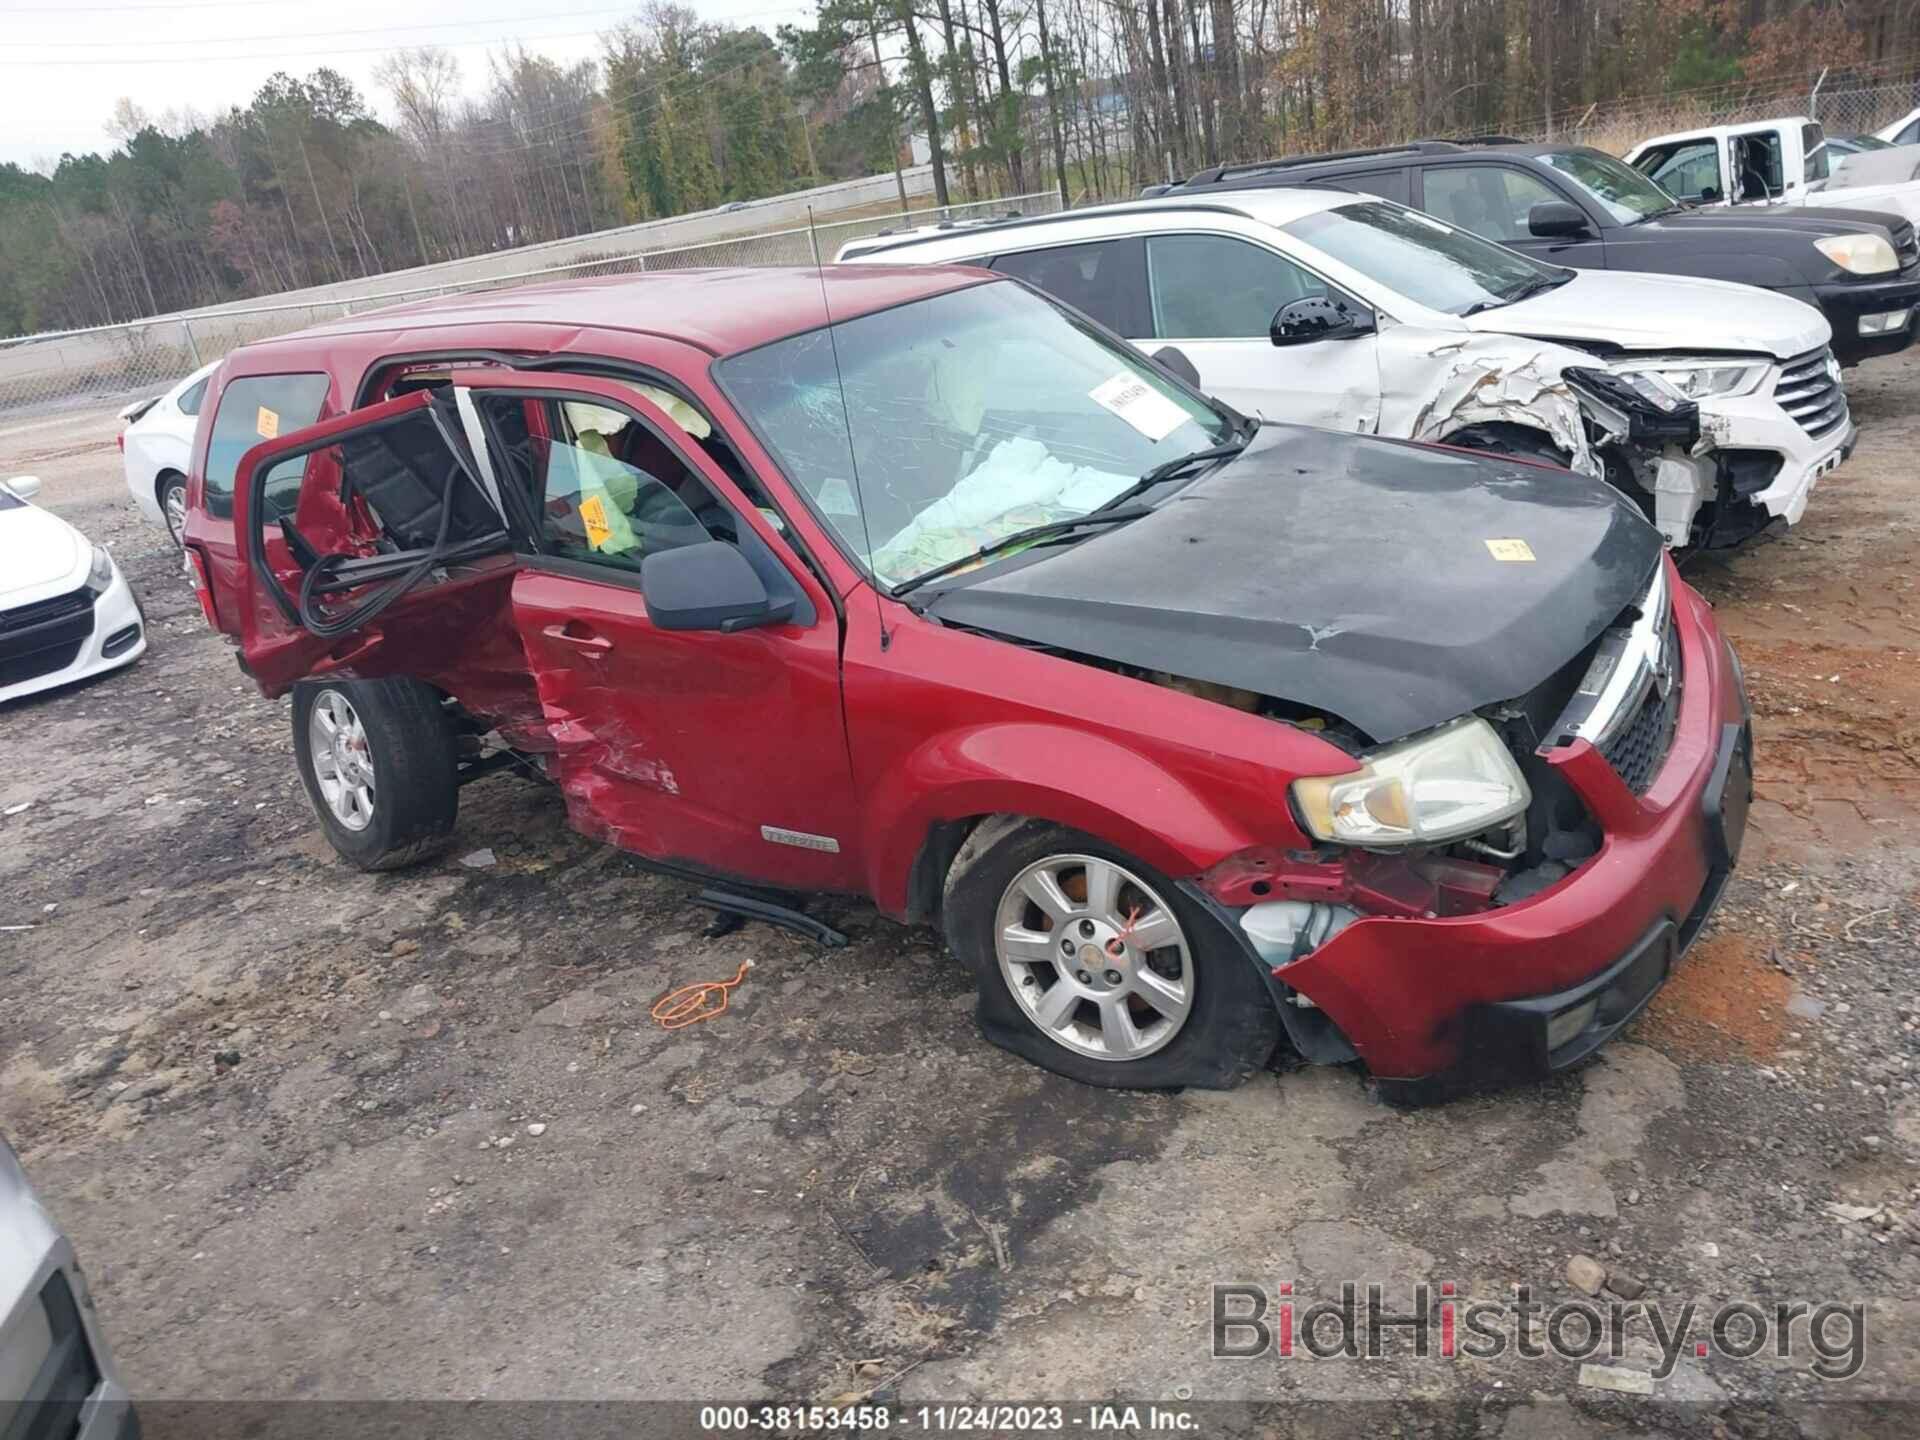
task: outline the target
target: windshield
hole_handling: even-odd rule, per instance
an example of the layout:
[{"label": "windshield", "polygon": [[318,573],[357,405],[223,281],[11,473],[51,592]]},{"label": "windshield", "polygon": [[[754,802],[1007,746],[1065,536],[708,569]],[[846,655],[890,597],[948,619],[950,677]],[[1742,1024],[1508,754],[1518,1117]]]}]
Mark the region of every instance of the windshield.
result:
[{"label": "windshield", "polygon": [[1175,386],[1142,357],[1083,329],[1050,303],[1015,283],[978,285],[774,342],[721,363],[717,376],[791,479],[882,582],[896,586],[1025,528],[1088,514],[1162,463],[1227,439],[1234,427],[1228,417]]},{"label": "windshield", "polygon": [[1458,315],[1508,302],[1563,281],[1570,272],[1539,262],[1422,213],[1386,202],[1368,201],[1322,211],[1281,227],[1306,243],[1373,280],[1432,309]]},{"label": "windshield", "polygon": [[1645,175],[1613,157],[1594,151],[1582,149],[1547,153],[1539,155],[1541,161],[1575,183],[1619,223],[1626,225],[1678,208],[1678,202]]}]

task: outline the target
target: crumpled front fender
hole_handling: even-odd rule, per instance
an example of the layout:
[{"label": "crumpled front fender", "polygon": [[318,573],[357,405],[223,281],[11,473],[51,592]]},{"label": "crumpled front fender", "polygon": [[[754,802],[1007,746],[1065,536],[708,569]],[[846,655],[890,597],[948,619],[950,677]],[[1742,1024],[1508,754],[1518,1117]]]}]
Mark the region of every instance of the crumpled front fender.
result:
[{"label": "crumpled front fender", "polygon": [[1382,407],[1380,434],[1403,434],[1416,441],[1439,442],[1470,427],[1490,423],[1513,424],[1544,433],[1569,456],[1572,470],[1604,479],[1604,467],[1589,445],[1581,401],[1562,373],[1566,367],[1593,363],[1592,358],[1566,347],[1504,335],[1435,331],[1406,326],[1387,328],[1380,336]]}]

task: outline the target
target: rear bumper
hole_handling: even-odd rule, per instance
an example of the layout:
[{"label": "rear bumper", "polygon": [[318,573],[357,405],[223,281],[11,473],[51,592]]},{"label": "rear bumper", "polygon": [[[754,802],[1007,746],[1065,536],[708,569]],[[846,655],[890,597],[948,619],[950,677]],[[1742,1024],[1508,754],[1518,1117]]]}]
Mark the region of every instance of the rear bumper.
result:
[{"label": "rear bumper", "polygon": [[[1633,794],[1594,747],[1579,741],[1551,757],[1606,833],[1601,851],[1572,874],[1530,900],[1465,916],[1415,919],[1364,917],[1306,956],[1277,969],[1275,978],[1310,1000],[1339,1028],[1374,1075],[1388,1081],[1435,1081],[1487,1070],[1536,1074],[1575,1062],[1616,1033],[1650,997],[1717,901],[1736,860],[1749,796],[1747,706],[1736,664],[1703,599],[1682,586],[1675,593],[1684,685],[1676,733],[1666,762],[1644,796]],[[1597,1001],[1591,1022],[1552,1047],[1547,1042],[1548,1022],[1589,999]]]},{"label": "rear bumper", "polygon": [[[1889,280],[1835,283],[1812,287],[1815,301],[1832,328],[1832,351],[1843,366],[1850,366],[1865,359],[1900,353],[1912,344],[1915,333],[1915,317],[1910,312],[1920,304],[1920,275],[1909,275]],[[1903,309],[1910,311],[1906,325],[1890,334],[1861,335],[1859,317]]]}]

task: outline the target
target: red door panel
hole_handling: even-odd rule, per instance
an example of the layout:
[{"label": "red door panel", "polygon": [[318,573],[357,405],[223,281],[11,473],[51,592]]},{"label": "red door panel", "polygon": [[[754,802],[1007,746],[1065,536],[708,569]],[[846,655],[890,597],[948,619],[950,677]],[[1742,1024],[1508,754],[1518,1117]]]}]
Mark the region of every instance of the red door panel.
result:
[{"label": "red door panel", "polygon": [[770,550],[810,602],[812,618],[735,632],[658,630],[650,621],[634,571],[564,560],[529,559],[513,583],[512,607],[545,716],[547,739],[574,826],[655,860],[684,864],[759,884],[803,890],[860,890],[863,880],[840,688],[840,624],[831,598],[789,551],[780,535],[699,446],[629,384],[586,377],[475,372],[454,377],[480,397],[488,392],[577,399],[636,414],[653,433],[628,438],[676,457]]},{"label": "red door panel", "polygon": [[[771,626],[737,633],[662,631],[650,625],[637,584],[526,568],[513,581],[513,611],[533,673],[571,822],[582,832],[658,860],[690,864],[745,880],[797,889],[858,889],[849,769],[839,693],[838,636],[831,612],[811,627]],[[815,836],[838,851],[768,840],[761,827]]]}]

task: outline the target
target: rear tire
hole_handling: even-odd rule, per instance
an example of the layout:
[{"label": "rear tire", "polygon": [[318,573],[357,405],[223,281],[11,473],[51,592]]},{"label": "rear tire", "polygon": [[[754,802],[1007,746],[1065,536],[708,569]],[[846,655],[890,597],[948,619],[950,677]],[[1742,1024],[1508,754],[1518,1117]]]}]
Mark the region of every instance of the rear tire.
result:
[{"label": "rear tire", "polygon": [[[1044,1068],[1088,1084],[1113,1088],[1232,1088],[1270,1059],[1282,1035],[1274,1005],[1250,957],[1209,911],[1156,869],[1088,835],[1035,820],[985,834],[983,845],[964,845],[948,878],[942,910],[948,946],[975,972],[978,1022],[988,1040]],[[1051,914],[1029,898],[1038,892],[1061,913]]]},{"label": "rear tire", "polygon": [[292,715],[295,754],[300,775],[327,839],[341,857],[364,871],[384,871],[411,865],[440,851],[451,833],[457,815],[458,785],[455,743],[437,692],[416,680],[391,679],[303,682],[294,689]]},{"label": "rear tire", "polygon": [[164,522],[176,547],[184,545],[183,529],[186,512],[186,476],[168,470],[160,475],[156,488],[156,498]]}]

